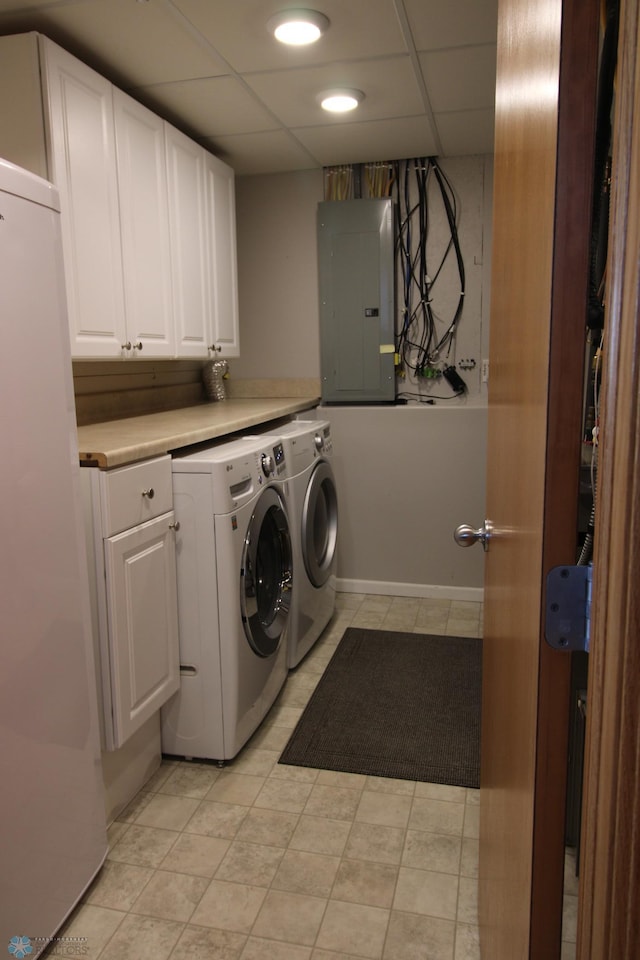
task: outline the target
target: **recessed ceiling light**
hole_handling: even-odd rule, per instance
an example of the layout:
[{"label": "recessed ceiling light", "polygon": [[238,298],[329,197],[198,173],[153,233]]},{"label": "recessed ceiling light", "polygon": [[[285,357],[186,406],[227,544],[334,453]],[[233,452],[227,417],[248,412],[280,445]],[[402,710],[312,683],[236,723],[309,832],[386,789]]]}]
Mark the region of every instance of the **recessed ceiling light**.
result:
[{"label": "recessed ceiling light", "polygon": [[348,112],[356,108],[363,99],[365,95],[362,91],[351,89],[342,88],[338,89],[327,90],[320,94],[318,98],[323,109],[330,112],[341,113]]},{"label": "recessed ceiling light", "polygon": [[316,11],[301,9],[289,9],[281,12],[270,18],[267,23],[268,28],[280,42],[291,45],[300,46],[316,42],[329,26],[329,19],[324,15]]}]

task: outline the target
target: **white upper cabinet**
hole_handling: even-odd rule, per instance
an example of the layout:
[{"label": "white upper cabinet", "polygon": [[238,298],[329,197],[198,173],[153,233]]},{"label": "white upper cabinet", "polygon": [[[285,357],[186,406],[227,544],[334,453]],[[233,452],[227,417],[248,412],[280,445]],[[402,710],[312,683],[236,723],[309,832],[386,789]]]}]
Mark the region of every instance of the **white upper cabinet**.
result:
[{"label": "white upper cabinet", "polygon": [[204,149],[167,123],[165,129],[169,202],[169,215],[173,284],[173,310],[175,322],[177,356],[208,357],[211,302],[210,295],[209,274],[211,267],[208,257]]},{"label": "white upper cabinet", "polygon": [[125,318],[118,192],[111,84],[56,45],[42,38],[44,95],[47,106],[45,118],[49,147],[49,177],[57,185],[60,195],[63,244],[72,354],[79,357],[120,355],[125,336]]},{"label": "white upper cabinet", "polygon": [[233,171],[189,138],[112,85],[107,80],[42,35],[31,33],[0,37],[0,156],[53,181],[59,189],[72,356],[78,358],[131,357],[226,357],[239,356],[234,187]]},{"label": "white upper cabinet", "polygon": [[221,357],[239,356],[235,206],[235,186],[233,170],[169,124],[165,124],[167,160],[174,313],[176,333],[176,352],[178,356]]},{"label": "white upper cabinet", "polygon": [[234,171],[229,166],[210,154],[205,152],[205,168],[207,201],[210,271],[211,321],[209,347],[212,356],[227,357],[239,357],[239,338],[236,239]]},{"label": "white upper cabinet", "polygon": [[141,356],[170,357],[175,354],[172,302],[172,287],[164,124],[163,120],[129,96],[114,88],[113,92],[119,192],[125,304],[126,310],[127,351]]}]

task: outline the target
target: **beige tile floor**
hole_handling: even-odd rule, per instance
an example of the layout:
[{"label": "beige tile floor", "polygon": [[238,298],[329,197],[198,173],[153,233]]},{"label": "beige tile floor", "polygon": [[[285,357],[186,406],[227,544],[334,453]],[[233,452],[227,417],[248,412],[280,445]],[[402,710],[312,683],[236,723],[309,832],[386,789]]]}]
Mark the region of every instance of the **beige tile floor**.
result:
[{"label": "beige tile floor", "polygon": [[350,625],[480,637],[482,606],[476,603],[339,594],[336,614],[308,658],[291,675],[264,723],[240,754],[221,770],[214,765],[167,760],[110,829],[110,851],[105,866],[60,935],[83,938],[83,956],[103,960],[345,960],[480,960],[476,917],[479,791],[433,784],[370,777],[280,765],[277,759],[345,628]]}]

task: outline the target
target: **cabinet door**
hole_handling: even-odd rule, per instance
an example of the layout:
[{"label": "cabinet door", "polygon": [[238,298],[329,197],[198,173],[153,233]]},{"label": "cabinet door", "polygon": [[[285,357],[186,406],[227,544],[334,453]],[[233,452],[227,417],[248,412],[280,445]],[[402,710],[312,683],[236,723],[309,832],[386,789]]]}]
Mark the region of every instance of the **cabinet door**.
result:
[{"label": "cabinet door", "polygon": [[179,687],[179,653],[176,592],[175,536],[170,524],[174,523],[174,512],[169,512],[104,541],[109,629],[114,738],[114,748],[121,746]]},{"label": "cabinet door", "polygon": [[112,92],[111,84],[85,65],[45,38],[41,38],[42,47],[44,92],[49,108],[45,110],[50,166],[49,176],[59,189],[61,202],[61,219],[72,355],[76,357],[119,356],[125,339],[125,324]]},{"label": "cabinet door", "polygon": [[205,172],[205,153],[204,149],[167,123],[165,129],[167,164],[174,314],[176,334],[176,355],[181,356],[208,357],[211,308],[209,290],[209,267],[207,251]]},{"label": "cabinet door", "polygon": [[38,39],[36,33],[0,36],[0,157],[31,171],[46,180],[49,175],[45,139]]},{"label": "cabinet door", "polygon": [[207,202],[211,296],[211,345],[216,356],[225,357],[239,357],[239,337],[235,203],[235,186],[233,169],[207,152],[205,159]]},{"label": "cabinet door", "polygon": [[113,89],[120,210],[127,339],[132,345],[128,353],[134,356],[166,357],[174,355],[174,339],[172,315],[171,261],[169,243],[169,226],[164,128],[163,120],[123,92]]}]

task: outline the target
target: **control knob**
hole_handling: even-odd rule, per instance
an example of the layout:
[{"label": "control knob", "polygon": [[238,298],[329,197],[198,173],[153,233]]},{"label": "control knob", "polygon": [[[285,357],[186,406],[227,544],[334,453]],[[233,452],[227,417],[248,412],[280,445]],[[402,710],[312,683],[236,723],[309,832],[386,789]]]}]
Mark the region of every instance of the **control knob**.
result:
[{"label": "control knob", "polygon": [[315,446],[318,451],[323,451],[325,444],[324,437],[319,433],[314,434],[314,442]]},{"label": "control knob", "polygon": [[275,468],[274,464],[274,460],[272,456],[267,454],[262,454],[261,460],[262,470],[266,477],[271,476],[274,472]]}]

